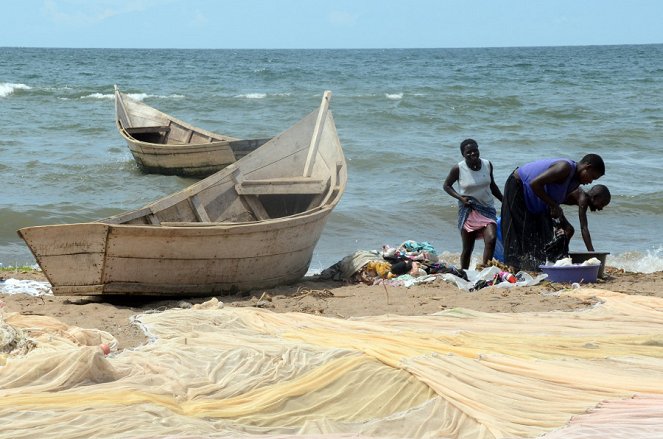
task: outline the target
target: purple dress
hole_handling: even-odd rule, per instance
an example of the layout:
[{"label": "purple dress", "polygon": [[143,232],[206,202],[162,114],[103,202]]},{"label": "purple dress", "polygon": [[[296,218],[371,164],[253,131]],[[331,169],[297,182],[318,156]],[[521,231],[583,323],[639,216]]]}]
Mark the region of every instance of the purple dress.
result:
[{"label": "purple dress", "polygon": [[504,262],[509,265],[521,270],[538,271],[540,265],[545,263],[549,256],[546,252],[546,246],[554,239],[553,221],[547,205],[531,189],[531,181],[545,171],[556,162],[565,161],[571,165],[571,171],[564,182],[544,185],[545,191],[556,203],[561,203],[565,200],[567,195],[579,186],[579,182],[576,177],[577,163],[571,160],[565,159],[545,159],[529,163],[517,169],[520,181],[515,178],[513,174],[507,179],[504,190],[504,197],[501,210],[501,229],[504,251]]},{"label": "purple dress", "polygon": [[558,158],[559,159],[545,159],[528,163],[518,169],[518,173],[523,184],[523,188],[525,197],[525,203],[527,208],[531,213],[538,214],[545,213],[548,209],[548,205],[534,193],[530,185],[532,180],[544,172],[555,163],[561,161],[565,161],[571,165],[571,172],[563,183],[545,185],[545,191],[556,203],[560,204],[565,200],[567,195],[578,187],[579,183],[575,176],[577,167],[576,162],[571,160]]}]

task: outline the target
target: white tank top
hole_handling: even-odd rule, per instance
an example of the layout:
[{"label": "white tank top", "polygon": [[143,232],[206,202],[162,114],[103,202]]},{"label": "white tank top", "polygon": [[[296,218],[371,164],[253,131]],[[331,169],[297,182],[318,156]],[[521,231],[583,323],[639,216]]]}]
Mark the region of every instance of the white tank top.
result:
[{"label": "white tank top", "polygon": [[482,204],[487,206],[494,207],[493,196],[490,187],[491,180],[490,175],[490,165],[488,160],[480,158],[482,165],[480,170],[474,171],[469,168],[464,160],[458,163],[459,169],[459,177],[458,181],[460,189],[459,193],[463,196],[470,196],[475,198]]}]

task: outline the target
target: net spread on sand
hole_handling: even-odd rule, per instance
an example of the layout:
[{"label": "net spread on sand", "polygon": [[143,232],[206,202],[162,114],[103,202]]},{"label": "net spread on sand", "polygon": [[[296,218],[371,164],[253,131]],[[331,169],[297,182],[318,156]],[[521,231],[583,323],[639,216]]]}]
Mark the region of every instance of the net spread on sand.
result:
[{"label": "net spread on sand", "polygon": [[[533,313],[485,313],[456,308],[431,316],[381,316],[344,320],[297,313],[280,314],[255,308],[223,308],[215,299],[192,308],[142,314],[134,317],[153,341],[144,346],[104,356],[99,343],[115,344],[113,336],[100,331],[69,327],[52,318],[11,314],[2,315],[0,337],[0,438],[171,437],[304,436],[309,437],[588,438],[649,438],[663,430],[663,298],[624,295],[603,290],[581,289],[562,293],[600,298],[602,303],[586,311]],[[34,346],[18,345],[27,338]]]}]

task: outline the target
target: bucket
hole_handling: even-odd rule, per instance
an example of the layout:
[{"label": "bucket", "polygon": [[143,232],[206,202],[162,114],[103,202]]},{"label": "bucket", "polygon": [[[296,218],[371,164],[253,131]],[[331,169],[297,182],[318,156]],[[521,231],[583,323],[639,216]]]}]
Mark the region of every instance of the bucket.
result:
[{"label": "bucket", "polygon": [[573,264],[579,264],[585,261],[594,257],[598,259],[601,263],[600,268],[598,274],[598,278],[603,278],[606,260],[607,255],[611,253],[608,252],[569,252],[569,256],[570,256]]},{"label": "bucket", "polygon": [[569,283],[596,283],[600,265],[581,265],[575,264],[573,265],[562,266],[542,265],[539,266],[542,272],[548,274],[547,280],[552,282]]}]

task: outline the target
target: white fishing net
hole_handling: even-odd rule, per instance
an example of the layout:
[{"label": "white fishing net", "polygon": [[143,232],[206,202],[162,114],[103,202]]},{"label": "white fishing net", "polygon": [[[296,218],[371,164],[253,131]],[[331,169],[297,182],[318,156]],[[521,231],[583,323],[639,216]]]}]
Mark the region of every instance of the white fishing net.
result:
[{"label": "white fishing net", "polygon": [[[649,437],[637,431],[663,431],[663,298],[624,295],[596,289],[581,289],[563,294],[600,297],[603,303],[587,311],[508,314],[453,309],[431,316],[383,316],[344,320],[294,313],[281,314],[253,308],[222,308],[215,299],[193,308],[142,314],[135,318],[153,340],[145,346],[104,356],[98,344],[115,342],[110,334],[58,325],[54,319],[5,314],[3,324],[25,332],[36,345],[26,353],[0,353],[0,438],[81,438],[100,437],[167,438],[272,436],[333,437],[432,437],[457,438],[564,437]],[[620,416],[609,431],[610,415],[602,423],[590,420],[634,395],[649,404],[618,405]],[[592,422],[603,427],[602,433],[591,436]]]}]

